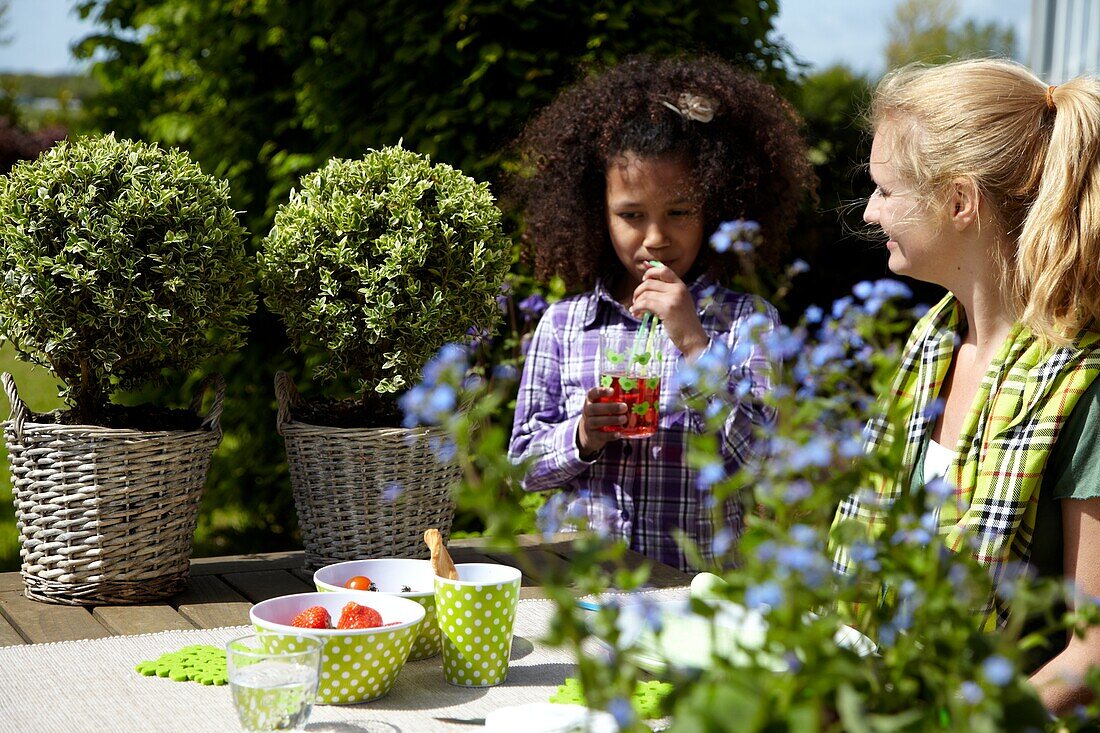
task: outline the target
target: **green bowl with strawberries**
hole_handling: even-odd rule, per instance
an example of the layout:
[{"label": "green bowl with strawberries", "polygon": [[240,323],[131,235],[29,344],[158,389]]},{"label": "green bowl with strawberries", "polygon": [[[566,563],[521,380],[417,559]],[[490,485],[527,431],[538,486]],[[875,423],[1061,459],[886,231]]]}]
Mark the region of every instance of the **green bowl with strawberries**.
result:
[{"label": "green bowl with strawberries", "polygon": [[[362,591],[314,592],[277,597],[255,604],[250,611],[250,620],[257,631],[267,631],[287,635],[286,639],[271,643],[284,644],[288,651],[294,651],[295,636],[320,638],[324,644],[317,700],[318,704],[354,704],[378,699],[389,692],[408,658],[425,618],[424,606],[409,599],[378,593],[366,599]],[[337,626],[349,603],[355,604],[345,618],[379,623],[368,628],[325,628],[320,622],[327,620],[331,627]],[[292,624],[300,617],[316,622],[307,627]],[[376,613],[368,613],[357,607],[367,607]]]}]

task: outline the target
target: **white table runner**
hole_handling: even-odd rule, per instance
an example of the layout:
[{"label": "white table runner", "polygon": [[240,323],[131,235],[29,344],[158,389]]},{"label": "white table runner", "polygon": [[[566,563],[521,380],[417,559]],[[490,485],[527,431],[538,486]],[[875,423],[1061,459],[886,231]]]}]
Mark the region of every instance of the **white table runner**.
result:
[{"label": "white table runner", "polygon": [[[210,686],[155,677],[143,677],[134,671],[135,664],[193,644],[219,645],[252,629],[244,626],[204,630],[172,631],[153,634],[0,648],[0,731],[200,733],[207,731],[239,731],[239,725],[231,700],[229,686]],[[312,733],[433,733],[437,731],[478,731],[488,712],[507,705],[546,701],[564,680],[576,672],[570,652],[536,643],[545,636],[554,606],[547,600],[522,600],[517,614],[509,675],[504,685],[483,689],[451,687],[443,678],[439,657],[406,664],[390,694],[376,701],[352,706],[315,706],[306,729]],[[678,591],[656,591],[660,596]]]}]

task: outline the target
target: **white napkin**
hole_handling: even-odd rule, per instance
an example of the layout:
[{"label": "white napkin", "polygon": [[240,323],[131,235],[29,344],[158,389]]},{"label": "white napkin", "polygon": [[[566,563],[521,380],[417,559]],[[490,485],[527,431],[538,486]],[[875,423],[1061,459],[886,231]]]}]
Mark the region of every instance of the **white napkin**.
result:
[{"label": "white napkin", "polygon": [[613,716],[606,712],[594,711],[580,705],[539,702],[499,708],[486,715],[485,730],[501,733],[514,733],[519,730],[525,733],[616,733],[620,730]]}]

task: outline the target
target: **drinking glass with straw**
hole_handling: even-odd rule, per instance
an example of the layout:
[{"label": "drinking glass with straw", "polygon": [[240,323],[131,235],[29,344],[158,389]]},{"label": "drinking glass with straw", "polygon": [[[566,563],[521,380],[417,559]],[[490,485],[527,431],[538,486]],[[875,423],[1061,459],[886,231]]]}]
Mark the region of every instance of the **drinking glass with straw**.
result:
[{"label": "drinking glass with straw", "polygon": [[644,313],[639,329],[633,335],[625,331],[608,331],[600,333],[600,386],[612,389],[612,395],[599,399],[604,403],[625,403],[627,407],[627,421],[625,425],[599,428],[605,432],[615,432],[625,438],[644,438],[654,435],[657,429],[662,353],[657,349],[660,342],[657,336],[661,321],[649,313]]}]

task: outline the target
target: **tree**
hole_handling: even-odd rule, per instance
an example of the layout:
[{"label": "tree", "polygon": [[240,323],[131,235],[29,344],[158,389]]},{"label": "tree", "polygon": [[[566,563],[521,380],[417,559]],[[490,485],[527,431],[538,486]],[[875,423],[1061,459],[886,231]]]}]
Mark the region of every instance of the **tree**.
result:
[{"label": "tree", "polygon": [[941,63],[950,59],[993,55],[1011,57],[1016,54],[1016,37],[1013,28],[993,22],[980,23],[971,19],[959,23],[959,6],[957,0],[903,0],[896,8],[892,19],[888,24],[888,42],[886,50],[886,68],[892,69],[914,61]]},{"label": "tree", "polygon": [[[102,29],[77,48],[82,57],[103,59],[93,67],[104,91],[86,104],[90,115],[104,130],[188,149],[206,171],[230,179],[234,202],[257,240],[269,231],[272,213],[301,175],[332,157],[358,158],[368,149],[398,142],[483,180],[496,178],[505,148],[529,117],[586,68],[642,51],[689,52],[706,49],[752,69],[789,92],[788,70],[794,62],[783,43],[769,40],[778,0],[664,0],[649,3],[585,0],[551,3],[532,0],[409,2],[402,0],[81,0],[77,8]],[[219,365],[230,381],[223,422],[228,432],[215,460],[200,526],[224,510],[246,509],[248,521],[215,539],[245,550],[292,545],[292,510],[281,449],[274,437],[272,378],[278,368],[301,374],[306,370],[287,352],[285,334],[276,320],[263,310],[252,319],[249,347]]]},{"label": "tree", "polygon": [[227,176],[253,230],[261,233],[297,176],[334,156],[358,156],[368,148],[398,142],[482,179],[496,173],[501,148],[510,141],[533,111],[546,103],[586,65],[609,63],[624,55],[645,50],[668,52],[707,49],[756,69],[771,82],[786,83],[787,48],[767,39],[777,7],[776,0],[696,3],[679,0],[634,5],[602,0],[544,3],[520,0],[485,3],[457,0],[436,4],[398,0],[302,2],[282,0],[82,0],[79,12],[107,28],[83,42],[77,51],[88,58],[97,50],[108,58],[94,67],[105,88],[101,97],[90,101],[90,111],[103,126],[123,134],[186,147],[215,174]]}]

